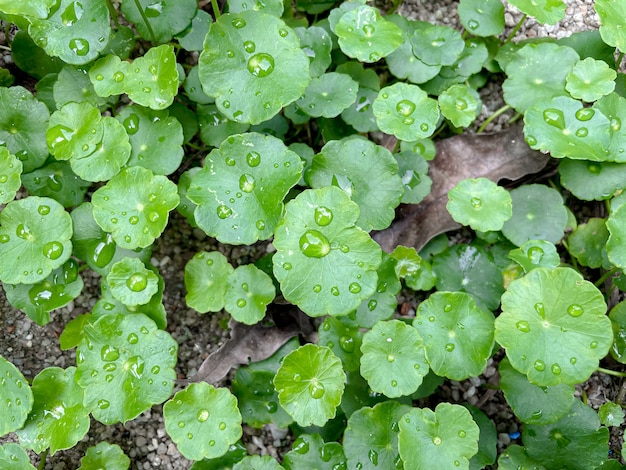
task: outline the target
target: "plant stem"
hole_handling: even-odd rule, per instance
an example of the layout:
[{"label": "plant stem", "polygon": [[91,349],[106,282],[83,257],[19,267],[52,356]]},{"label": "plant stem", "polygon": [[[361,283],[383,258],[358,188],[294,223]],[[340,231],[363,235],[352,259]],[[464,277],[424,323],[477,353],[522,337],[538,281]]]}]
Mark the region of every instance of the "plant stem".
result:
[{"label": "plant stem", "polygon": [[118,20],[118,14],[111,1],[112,0],[106,0],[106,4],[109,11],[110,16],[111,16],[116,27],[118,29],[120,28],[120,24]]},{"label": "plant stem", "polygon": [[512,124],[516,122],[520,117],[523,117],[523,114],[521,113],[516,113],[508,122],[508,124]]},{"label": "plant stem", "polygon": [[496,118],[502,114],[512,108],[508,104],[503,106],[497,110],[484,121],[482,125],[478,128],[477,133],[482,133],[489,123],[490,123]]},{"label": "plant stem", "polygon": [[37,470],[43,470],[45,467],[45,465],[49,449],[46,449],[41,455],[41,459],[37,468],[39,469]]},{"label": "plant stem", "polygon": [[596,287],[600,287],[608,278],[612,276],[619,271],[619,268],[615,267],[613,267],[602,275],[594,284]]},{"label": "plant stem", "polygon": [[599,372],[605,373],[605,374],[614,376],[619,377],[626,377],[626,372],[619,372],[608,369],[602,368],[603,367],[598,367],[596,370]]},{"label": "plant stem", "polygon": [[624,52],[620,51],[616,60],[615,67],[617,69],[619,69],[620,66],[624,56]]},{"label": "plant stem", "polygon": [[519,30],[525,21],[528,15],[524,13],[520,20],[513,29],[509,35],[502,44],[504,45],[511,41],[512,39]]},{"label": "plant stem", "polygon": [[157,43],[156,35],[155,35],[150,23],[139,1],[140,0],[134,0],[134,2],[151,37],[153,43]]},{"label": "plant stem", "polygon": [[221,15],[217,1],[218,0],[211,0],[211,3],[213,10],[216,21]]}]

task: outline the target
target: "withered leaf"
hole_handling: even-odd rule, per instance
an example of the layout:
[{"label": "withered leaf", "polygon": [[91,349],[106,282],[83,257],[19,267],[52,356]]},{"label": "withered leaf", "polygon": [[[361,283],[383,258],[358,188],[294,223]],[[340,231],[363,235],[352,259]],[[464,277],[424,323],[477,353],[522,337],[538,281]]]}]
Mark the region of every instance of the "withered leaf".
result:
[{"label": "withered leaf", "polygon": [[441,140],[436,143],[437,153],[435,159],[430,162],[429,175],[432,180],[431,192],[420,204],[400,206],[396,212],[396,218],[390,227],[371,235],[384,250],[390,253],[398,245],[414,247],[419,251],[430,239],[441,233],[460,228],[460,224],[454,221],[446,210],[447,194],[462,179],[484,177],[496,182],[502,179],[516,180],[530,174],[538,172],[544,168],[550,157],[532,149],[525,142],[521,125],[517,125],[500,132],[491,134],[464,134]]}]

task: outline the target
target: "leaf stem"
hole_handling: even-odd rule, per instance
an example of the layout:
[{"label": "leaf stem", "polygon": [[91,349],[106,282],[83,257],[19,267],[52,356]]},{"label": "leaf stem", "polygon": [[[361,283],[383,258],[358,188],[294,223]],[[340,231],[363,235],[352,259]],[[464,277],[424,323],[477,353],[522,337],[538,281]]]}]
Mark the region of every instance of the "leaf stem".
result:
[{"label": "leaf stem", "polygon": [[626,377],[626,372],[622,372],[614,371],[609,369],[601,368],[603,367],[598,367],[596,370],[605,374],[614,376],[619,377]]},{"label": "leaf stem", "polygon": [[595,286],[599,288],[607,279],[615,274],[619,271],[619,267],[613,267],[602,275],[594,284]]},{"label": "leaf stem", "polygon": [[39,469],[37,470],[43,470],[45,467],[45,465],[49,449],[47,449],[42,453],[40,461],[37,468]]},{"label": "leaf stem", "polygon": [[525,116],[521,113],[516,113],[508,122],[508,124],[512,124],[516,122],[519,118]]},{"label": "leaf stem", "polygon": [[519,30],[525,21],[527,17],[527,13],[524,13],[519,21],[510,33],[505,40],[502,45],[504,45],[510,42]]},{"label": "leaf stem", "polygon": [[157,41],[155,34],[147,17],[144,10],[139,1],[140,0],[134,0],[134,2],[151,37],[153,43],[156,43]]},{"label": "leaf stem", "polygon": [[616,60],[615,67],[617,69],[619,69],[623,59],[625,53],[621,51],[620,51]]},{"label": "leaf stem", "polygon": [[120,28],[120,24],[118,18],[118,13],[117,11],[110,0],[106,0],[107,9],[109,10],[109,13],[112,18],[115,25],[118,30]]},{"label": "leaf stem", "polygon": [[211,3],[213,10],[216,21],[221,15],[217,1],[218,0],[211,0]]},{"label": "leaf stem", "polygon": [[511,107],[510,105],[506,104],[497,110],[484,121],[482,125],[478,128],[477,133],[481,133],[484,132],[485,128],[496,118],[502,114],[512,108]]}]

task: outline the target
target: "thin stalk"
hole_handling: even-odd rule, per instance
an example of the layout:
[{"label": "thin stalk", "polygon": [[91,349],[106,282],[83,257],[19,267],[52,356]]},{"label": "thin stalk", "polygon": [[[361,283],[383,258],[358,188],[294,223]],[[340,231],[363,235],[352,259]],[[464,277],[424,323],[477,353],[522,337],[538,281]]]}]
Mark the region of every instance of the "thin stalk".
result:
[{"label": "thin stalk", "polygon": [[599,288],[607,279],[617,273],[620,269],[617,267],[613,267],[613,268],[604,273],[594,284],[595,286]]},{"label": "thin stalk", "polygon": [[140,3],[139,0],[134,0],[134,2],[151,37],[153,44],[157,42],[156,36],[146,15],[145,16],[145,12]]},{"label": "thin stalk", "polygon": [[7,46],[1,45],[0,44],[0,49],[2,50],[9,51],[10,53],[11,49],[11,48]]},{"label": "thin stalk", "polygon": [[620,51],[616,60],[615,67],[617,69],[619,69],[623,59],[625,53],[621,51]]},{"label": "thin stalk", "polygon": [[395,13],[395,12],[402,2],[400,1],[402,0],[394,0],[391,8],[386,14],[386,16],[388,16]]},{"label": "thin stalk", "polygon": [[106,0],[106,4],[109,11],[110,16],[111,16],[116,27],[118,29],[120,28],[120,24],[118,20],[118,15],[117,11],[110,0]]},{"label": "thin stalk", "polygon": [[614,376],[619,377],[626,377],[626,372],[619,372],[608,369],[602,368],[603,367],[598,367],[596,370],[605,374]]},{"label": "thin stalk", "polygon": [[516,34],[519,30],[527,18],[527,14],[524,13],[520,20],[513,29],[509,35],[505,40],[502,45],[506,44],[511,41]]},{"label": "thin stalk", "polygon": [[211,0],[211,3],[213,10],[216,21],[221,15],[217,1],[218,0]]},{"label": "thin stalk", "polygon": [[502,114],[512,108],[508,104],[503,106],[497,110],[484,121],[482,125],[478,128],[477,133],[482,133],[489,124],[490,123],[496,118]]},{"label": "thin stalk", "polygon": [[47,449],[42,453],[41,458],[38,467],[37,466],[38,470],[43,470],[45,467],[45,465],[49,449]]},{"label": "thin stalk", "polygon": [[521,113],[516,113],[508,122],[508,124],[512,124],[516,122],[519,118],[523,117],[523,114]]}]

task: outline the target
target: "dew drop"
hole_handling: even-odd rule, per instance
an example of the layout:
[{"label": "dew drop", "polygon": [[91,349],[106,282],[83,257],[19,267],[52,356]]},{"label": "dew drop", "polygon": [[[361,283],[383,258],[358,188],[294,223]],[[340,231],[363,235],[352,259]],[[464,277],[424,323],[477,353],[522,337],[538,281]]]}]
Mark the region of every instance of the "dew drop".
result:
[{"label": "dew drop", "polygon": [[123,124],[126,130],[126,131],[129,135],[133,135],[137,133],[139,129],[139,118],[136,114],[132,113],[125,119],[124,118]]},{"label": "dew drop", "polygon": [[349,336],[341,336],[339,339],[339,344],[341,349],[348,353],[353,353],[355,349],[355,342],[353,337]]},{"label": "dew drop", "polygon": [[124,73],[119,71],[118,71],[113,74],[113,80],[118,83],[123,81],[125,77]]},{"label": "dew drop", "polygon": [[257,220],[255,225],[258,230],[265,230],[266,226],[266,223],[262,220]]},{"label": "dew drop", "polygon": [[132,225],[137,225],[139,221],[139,217],[137,216],[131,216],[129,219],[129,223]]},{"label": "dew drop", "polygon": [[191,433],[187,433],[187,438],[191,440],[192,438],[193,440],[193,434]]},{"label": "dew drop", "polygon": [[47,258],[51,260],[55,260],[59,258],[63,254],[64,248],[60,242],[52,241],[44,244],[43,249],[43,255]]},{"label": "dew drop", "polygon": [[178,427],[182,429],[186,426],[185,422],[181,421],[178,422]]},{"label": "dew drop", "polygon": [[130,333],[127,338],[127,341],[131,344],[137,344],[139,340],[138,336],[134,333]]},{"label": "dew drop", "polygon": [[98,400],[97,405],[99,409],[103,410],[109,408],[110,404],[110,402],[104,399],[100,399],[102,400]]},{"label": "dew drop", "polygon": [[232,26],[238,29],[244,28],[246,25],[246,21],[241,18],[236,18],[231,21]]},{"label": "dew drop", "polygon": [[279,35],[282,37],[286,37],[288,35],[288,31],[284,29],[280,28],[282,29],[279,29]]},{"label": "dew drop", "polygon": [[356,294],[360,292],[361,292],[361,285],[358,283],[354,282],[350,284],[348,289],[350,293]]},{"label": "dew drop", "polygon": [[378,454],[375,450],[371,449],[368,452],[368,457],[370,461],[374,466],[378,466]]},{"label": "dew drop", "polygon": [[548,108],[543,111],[543,119],[547,124],[560,129],[565,129],[565,120],[563,112],[561,110],[554,108]]},{"label": "dew drop", "polygon": [[473,31],[479,28],[480,24],[477,21],[473,20],[469,20],[468,23],[468,28]]},{"label": "dew drop", "polygon": [[573,357],[571,358],[570,359],[570,364],[572,364],[573,365],[577,363],[577,358]]},{"label": "dew drop", "polygon": [[202,409],[198,411],[197,416],[197,420],[200,422],[206,422],[209,417],[209,411],[205,409]]},{"label": "dew drop", "polygon": [[41,215],[46,215],[50,213],[50,207],[46,205],[40,205],[38,208],[38,213]]},{"label": "dew drop", "polygon": [[420,130],[425,133],[429,131],[429,127],[428,124],[424,123],[423,122],[420,126]]},{"label": "dew drop", "polygon": [[372,311],[376,309],[377,305],[377,301],[373,299],[369,301],[367,305],[369,311]]},{"label": "dew drop", "polygon": [[333,296],[339,296],[340,294],[340,292],[337,286],[333,286],[330,291]]},{"label": "dew drop", "polygon": [[559,364],[555,363],[551,366],[551,370],[554,375],[560,375],[561,373],[561,368]]},{"label": "dew drop", "polygon": [[225,219],[231,216],[232,214],[232,209],[227,206],[223,205],[219,205],[221,206],[218,206],[216,211],[219,218],[221,219]]},{"label": "dew drop", "polygon": [[393,363],[395,360],[395,356],[390,354],[388,355],[387,356],[387,360],[389,363]]},{"label": "dew drop", "polygon": [[303,455],[309,452],[309,442],[303,438],[302,437],[298,437],[295,441],[292,447],[293,451],[297,452],[299,454]]},{"label": "dew drop", "polygon": [[239,185],[240,189],[244,192],[249,193],[253,191],[255,187],[255,178],[251,175],[247,174],[243,174],[240,178],[239,181]]},{"label": "dew drop", "polygon": [[461,438],[465,438],[466,436],[466,432],[462,430],[458,431],[458,436]]},{"label": "dew drop", "polygon": [[246,157],[246,161],[250,167],[257,167],[261,162],[261,157],[259,153],[254,151],[248,153]]},{"label": "dew drop", "polygon": [[369,24],[365,24],[362,29],[365,34],[367,37],[371,37],[373,35],[375,31],[375,27],[372,25],[368,23]]},{"label": "dew drop", "polygon": [[319,206],[315,208],[314,214],[315,222],[320,226],[325,226],[329,225],[332,221],[333,217],[332,211],[328,208],[324,206]]},{"label": "dew drop", "polygon": [[438,446],[442,444],[442,439],[438,436],[434,436],[436,437],[433,437],[432,441],[434,445]]},{"label": "dew drop", "polygon": [[599,344],[595,341],[592,341],[590,344],[590,348],[592,349],[596,349],[598,345]]},{"label": "dew drop", "polygon": [[533,146],[537,145],[537,139],[533,136],[526,136],[526,140],[529,146],[533,147]]},{"label": "dew drop", "polygon": [[545,308],[543,303],[539,302],[540,303],[536,303],[534,306],[535,311],[543,318],[545,318]]},{"label": "dew drop", "polygon": [[586,137],[588,134],[588,129],[584,127],[581,127],[575,132],[576,136],[580,137],[581,138]]},{"label": "dew drop", "polygon": [[246,300],[242,298],[241,298],[236,301],[236,305],[240,308],[244,308],[247,304]]},{"label": "dew drop", "polygon": [[516,328],[520,331],[524,333],[529,332],[530,330],[530,326],[528,322],[523,320],[521,320],[516,323]]},{"label": "dew drop", "polygon": [[619,118],[615,117],[614,116],[611,120],[610,125],[614,132],[616,132],[620,130],[621,128],[621,121]]},{"label": "dew drop", "polygon": [[396,111],[402,115],[406,117],[410,116],[415,110],[416,106],[412,101],[406,100],[400,100],[396,105]]},{"label": "dew drop", "polygon": [[123,238],[126,243],[131,243],[132,239],[130,235],[125,235]]},{"label": "dew drop", "polygon": [[147,288],[148,282],[147,276],[142,273],[138,272],[130,276],[126,281],[126,285],[131,291],[136,292],[140,292]]},{"label": "dew drop", "polygon": [[160,215],[158,212],[154,211],[151,211],[148,216],[148,220],[153,223],[155,223],[160,219]]},{"label": "dew drop", "polygon": [[580,317],[584,312],[583,308],[579,305],[577,304],[573,304],[568,307],[567,312],[570,316],[575,317]]},{"label": "dew drop", "polygon": [[445,313],[446,312],[450,312],[452,309],[452,305],[450,304],[446,304],[443,309]]},{"label": "dew drop", "polygon": [[243,44],[246,52],[251,53],[255,52],[256,46],[256,44],[252,41],[245,41]]},{"label": "dew drop", "polygon": [[583,122],[589,121],[594,116],[595,112],[596,111],[592,108],[582,108],[575,112],[576,119]]},{"label": "dew drop", "polygon": [[300,237],[299,244],[302,253],[306,256],[312,258],[321,258],[327,255],[330,251],[330,243],[324,234],[316,230],[308,230]]},{"label": "dew drop", "polygon": [[302,378],[300,374],[296,373],[295,375],[294,373],[293,380],[294,382],[299,383],[302,381]]},{"label": "dew drop", "polygon": [[222,102],[222,106],[226,109],[229,109],[231,105],[230,102],[231,101],[226,100]]},{"label": "dew drop", "polygon": [[322,286],[318,284],[316,284],[315,286],[314,284],[313,290],[316,294],[317,293],[321,292],[322,288]]},{"label": "dew drop", "polygon": [[434,322],[435,321],[435,317],[431,315],[431,316],[428,317],[428,321],[430,322]]},{"label": "dew drop", "polygon": [[477,197],[473,197],[470,199],[470,203],[474,209],[479,210],[477,209],[481,209],[482,205],[482,201],[481,198]]},{"label": "dew drop", "polygon": [[391,380],[390,384],[391,384],[392,387],[397,387],[398,384],[396,380]]},{"label": "dew drop", "polygon": [[545,370],[545,363],[541,360],[536,360],[533,366],[535,369],[536,370],[540,372]]},{"label": "dew drop", "polygon": [[85,56],[89,53],[90,47],[88,41],[82,38],[72,38],[69,42],[69,49],[73,52],[78,56]]},{"label": "dew drop", "polygon": [[445,348],[447,352],[451,352],[455,349],[455,345],[452,343],[447,343],[445,346]]},{"label": "dew drop", "polygon": [[98,81],[102,81],[104,78],[104,76],[100,74],[97,74],[95,77],[96,80]]},{"label": "dew drop", "polygon": [[288,262],[285,262],[282,266],[284,270],[288,271],[292,269],[292,264]]}]

